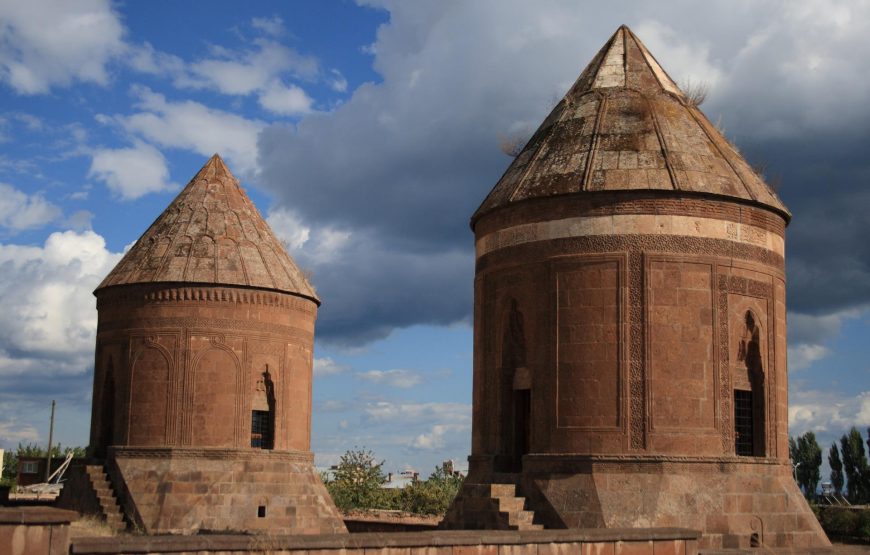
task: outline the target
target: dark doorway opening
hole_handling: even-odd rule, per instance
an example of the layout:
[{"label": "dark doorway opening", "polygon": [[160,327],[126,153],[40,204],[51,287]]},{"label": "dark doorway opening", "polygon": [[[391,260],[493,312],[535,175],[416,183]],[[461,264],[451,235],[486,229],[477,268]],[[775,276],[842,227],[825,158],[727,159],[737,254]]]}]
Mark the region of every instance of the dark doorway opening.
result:
[{"label": "dark doorway opening", "polygon": [[531,398],[529,389],[514,390],[514,447],[512,461],[512,470],[519,473],[522,469],[522,457],[530,452],[531,420]]},{"label": "dark doorway opening", "polygon": [[735,451],[738,456],[754,456],[754,416],[753,391],[734,390],[734,411]]}]

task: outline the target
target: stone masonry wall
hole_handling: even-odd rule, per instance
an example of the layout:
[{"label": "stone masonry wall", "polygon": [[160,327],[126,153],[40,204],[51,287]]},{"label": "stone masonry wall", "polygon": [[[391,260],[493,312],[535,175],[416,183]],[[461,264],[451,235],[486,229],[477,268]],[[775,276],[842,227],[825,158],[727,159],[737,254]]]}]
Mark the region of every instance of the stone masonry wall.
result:
[{"label": "stone masonry wall", "polygon": [[126,491],[121,496],[125,512],[147,533],[194,533],[198,531],[229,531],[268,532],[274,534],[317,534],[346,532],[341,517],[314,468],[312,454],[272,451],[205,449],[131,449],[115,448],[110,450],[110,470],[114,481],[122,480]]},{"label": "stone masonry wall", "polygon": [[696,555],[698,532],[679,529],[644,529],[640,530],[568,530],[525,532],[466,532],[450,531],[377,534],[373,533],[319,536],[222,536],[90,538],[76,540],[71,547],[71,555],[117,555],[123,553],[171,553],[175,555],[204,555],[230,553],[240,555],[260,553],[305,555]]}]

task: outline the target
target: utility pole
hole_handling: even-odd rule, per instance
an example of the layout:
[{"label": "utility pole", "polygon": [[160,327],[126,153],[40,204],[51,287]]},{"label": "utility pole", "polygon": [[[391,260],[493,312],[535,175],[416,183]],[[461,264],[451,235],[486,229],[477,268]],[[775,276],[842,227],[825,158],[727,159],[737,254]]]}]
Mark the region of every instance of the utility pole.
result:
[{"label": "utility pole", "polygon": [[48,481],[51,474],[51,460],[52,456],[51,454],[53,438],[53,431],[55,412],[55,400],[52,400],[51,410],[50,425],[48,445],[47,454],[47,459],[45,475],[45,482],[49,482]]}]

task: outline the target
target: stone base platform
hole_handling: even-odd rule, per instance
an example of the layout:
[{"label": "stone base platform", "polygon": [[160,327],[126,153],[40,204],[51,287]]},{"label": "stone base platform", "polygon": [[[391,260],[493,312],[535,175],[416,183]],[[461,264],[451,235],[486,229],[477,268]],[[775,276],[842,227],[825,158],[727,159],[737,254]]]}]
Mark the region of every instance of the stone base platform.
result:
[{"label": "stone base platform", "polygon": [[173,448],[109,448],[105,462],[105,467],[122,510],[133,526],[148,534],[189,534],[202,531],[215,532],[223,531],[266,532],[273,534],[326,534],[347,532],[341,517],[313,466],[313,455],[309,452],[274,451],[247,449]]},{"label": "stone base platform", "polygon": [[[809,549],[827,547],[831,544],[795,483],[789,465],[767,459],[739,457],[715,459],[708,458],[637,456],[631,457],[526,455],[523,460],[523,472],[516,477],[518,492],[526,498],[526,508],[535,513],[534,519],[548,528],[626,528],[677,527],[703,531],[700,546],[707,549],[760,547]],[[467,485],[505,482],[503,476],[489,471],[485,459],[472,462]],[[451,509],[444,524],[452,528],[469,528],[462,522],[446,522],[451,518],[475,519],[475,515]],[[454,505],[461,507],[464,502],[461,493]]]}]

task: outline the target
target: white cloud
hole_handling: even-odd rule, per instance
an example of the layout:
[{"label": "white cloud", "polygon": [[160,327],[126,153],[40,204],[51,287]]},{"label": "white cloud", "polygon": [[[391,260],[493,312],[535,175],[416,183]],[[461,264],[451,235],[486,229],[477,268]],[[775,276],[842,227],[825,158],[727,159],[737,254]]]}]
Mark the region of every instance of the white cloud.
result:
[{"label": "white cloud", "polygon": [[329,82],[330,86],[334,91],[343,93],[347,91],[348,83],[346,79],[340,71],[336,69],[330,69],[331,78]]},{"label": "white cloud", "polygon": [[186,70],[185,62],[179,57],[171,54],[156,50],[150,43],[146,42],[141,45],[128,47],[126,60],[129,66],[135,70],[144,73],[156,75],[171,76],[177,77],[185,74]]},{"label": "white cloud", "polygon": [[292,210],[281,208],[269,212],[266,220],[277,236],[283,243],[298,264],[306,268],[315,268],[331,261],[340,256],[351,243],[351,232],[327,227],[313,227],[303,224],[298,215]]},{"label": "white cloud", "polygon": [[789,404],[789,434],[798,435],[810,430],[820,433],[839,435],[853,426],[861,427],[870,426],[870,391],[863,392],[851,397],[824,391],[811,390],[792,392]]},{"label": "white cloud", "polygon": [[[144,52],[141,65],[162,68],[164,73],[173,75],[175,85],[182,88],[205,89],[216,90],[222,94],[242,96],[257,94],[260,105],[265,109],[279,115],[299,115],[311,112],[313,101],[302,88],[295,84],[287,85],[282,83],[287,77],[309,81],[315,80],[321,73],[318,60],[314,57],[304,55],[275,41],[266,39],[255,39],[254,44],[255,48],[237,51],[216,47],[212,48],[213,57],[194,62],[181,67],[172,60],[157,60],[153,54]],[[262,19],[258,28],[265,31],[268,27],[271,31],[277,30],[274,20],[270,23]]]},{"label": "white cloud", "polygon": [[307,95],[303,89],[295,85],[286,86],[277,80],[263,89],[259,97],[259,103],[265,109],[277,114],[284,115],[300,115],[308,113],[312,111],[313,99]]},{"label": "white cloud", "polygon": [[116,149],[98,149],[93,152],[92,161],[88,175],[104,182],[113,193],[126,200],[132,200],[151,193],[174,189],[178,186],[169,181],[169,172],[166,159],[157,148],[142,142],[137,142],[133,147]]},{"label": "white cloud", "polygon": [[667,60],[668,67],[664,69],[676,80],[680,75],[678,83],[690,82],[707,84],[711,90],[715,91],[723,76],[723,71],[712,63],[710,56],[710,47],[709,43],[685,40],[672,28],[656,20],[647,20],[632,29],[635,34],[640,37],[651,53],[661,60]]},{"label": "white cloud", "polygon": [[103,237],[91,231],[78,232],[66,231],[51,233],[42,247],[0,244],[0,270],[5,278],[0,283],[0,302],[4,307],[0,320],[0,375],[41,375],[80,374],[91,368],[97,320],[92,291],[119,260],[120,254],[107,251]]},{"label": "white cloud", "polygon": [[794,346],[789,346],[787,351],[788,357],[788,365],[789,371],[799,371],[807,368],[815,362],[824,358],[831,354],[831,350],[822,345],[812,344],[798,344]]},{"label": "white cloud", "polygon": [[470,429],[469,424],[437,424],[432,426],[430,430],[415,437],[411,443],[411,447],[422,450],[432,451],[444,449],[448,442],[448,434],[454,434],[467,433]]},{"label": "white cloud", "polygon": [[42,194],[29,195],[9,185],[0,183],[0,226],[13,231],[17,231],[42,227],[60,218],[62,211],[58,206],[46,200]]},{"label": "white cloud", "polygon": [[108,0],[83,0],[72,2],[60,0],[19,1],[0,2],[0,78],[21,94],[35,94],[48,92],[53,85],[66,86],[76,81],[106,84],[109,78],[105,65],[124,52],[123,36],[124,30],[118,15]]},{"label": "white cloud", "polygon": [[329,357],[322,358],[314,358],[313,369],[314,375],[317,377],[340,374],[346,372],[349,368],[348,366],[338,363]]},{"label": "white cloud", "polygon": [[403,369],[393,369],[389,370],[373,370],[365,372],[360,372],[356,374],[357,378],[366,381],[377,384],[384,384],[392,387],[405,389],[413,387],[423,382],[423,376],[416,372]]},{"label": "white cloud", "polygon": [[255,29],[257,29],[268,35],[277,37],[287,33],[284,24],[282,17],[274,16],[272,17],[254,17],[251,21],[251,26]]},{"label": "white cloud", "polygon": [[379,422],[421,422],[441,420],[450,423],[470,423],[471,413],[471,406],[463,403],[437,402],[427,402],[423,403],[379,401],[365,404],[364,412],[365,416],[372,421]]},{"label": "white cloud", "polygon": [[40,439],[40,434],[32,425],[21,423],[14,419],[3,422],[0,422],[0,445],[12,445],[20,443],[26,443],[35,442]]},{"label": "white cloud", "polygon": [[144,87],[136,87],[133,91],[138,99],[136,106],[140,111],[128,116],[117,116],[113,118],[129,133],[165,148],[176,148],[194,151],[206,157],[218,152],[229,162],[233,172],[248,177],[255,175],[257,170],[257,135],[264,126],[263,122],[247,119],[238,115],[208,107],[200,103],[192,101],[170,102],[162,95]]}]

